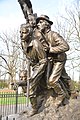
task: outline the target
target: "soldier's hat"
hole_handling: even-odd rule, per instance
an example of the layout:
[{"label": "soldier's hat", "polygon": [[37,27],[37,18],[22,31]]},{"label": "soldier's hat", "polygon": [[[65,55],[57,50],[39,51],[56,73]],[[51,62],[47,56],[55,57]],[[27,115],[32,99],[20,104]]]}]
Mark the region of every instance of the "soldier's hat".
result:
[{"label": "soldier's hat", "polygon": [[52,26],[53,22],[51,21],[50,21],[49,17],[46,15],[42,15],[39,17],[37,17],[36,22],[37,23],[41,20],[45,20],[51,24]]}]

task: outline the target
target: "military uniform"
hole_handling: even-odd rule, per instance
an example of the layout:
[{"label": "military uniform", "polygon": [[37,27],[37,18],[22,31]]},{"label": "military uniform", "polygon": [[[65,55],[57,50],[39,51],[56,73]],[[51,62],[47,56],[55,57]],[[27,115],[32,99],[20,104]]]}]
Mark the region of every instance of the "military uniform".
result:
[{"label": "military uniform", "polygon": [[[43,38],[41,37],[41,33],[36,29],[33,30],[33,34],[31,34],[31,38],[30,35],[25,32],[27,31],[25,30],[28,29],[29,25],[28,27],[25,23],[25,25],[22,25],[21,28],[21,43],[23,50],[23,51],[28,59],[30,60],[30,65],[32,66],[32,70],[33,72],[31,76],[30,83],[30,89],[29,93],[30,99],[32,106],[33,110],[32,115],[38,112],[38,110],[40,106],[40,104],[38,107],[37,97],[41,95],[42,95],[45,90],[46,88],[47,90],[46,79],[46,75],[45,71],[46,71],[47,62],[46,53],[43,48],[44,48],[40,41],[38,39],[42,40]],[[30,36],[26,36],[28,35],[29,35]],[[26,27],[27,27],[26,29],[25,28]],[[26,37],[30,37],[28,38]]]},{"label": "military uniform", "polygon": [[[48,81],[48,87],[50,87],[54,88],[54,89],[58,94],[62,94],[61,93],[62,90],[63,95],[60,97],[63,98],[61,97],[65,98],[65,97],[69,98],[70,92],[70,86],[69,84],[71,80],[67,73],[66,74],[65,66],[64,68],[67,57],[65,52],[69,50],[69,46],[65,40],[64,40],[62,36],[61,36],[57,33],[53,31],[48,31],[45,35],[47,41],[48,41],[50,48],[48,55],[48,57],[51,57],[52,59],[52,63],[51,70],[52,68]],[[59,88],[60,86],[61,85],[65,92],[65,95],[62,89],[60,92],[60,90],[62,88]],[[60,79],[61,81],[61,82],[59,81]]]},{"label": "military uniform", "polygon": [[[65,52],[69,50],[69,45],[67,43],[60,34],[56,33],[58,32],[51,31],[51,26],[53,23],[53,22],[49,20],[49,17],[45,15],[41,15],[41,16],[37,18],[36,23],[37,21],[38,30],[39,28],[42,32],[49,46],[48,48],[48,52],[47,54],[49,66],[48,69],[49,69],[48,72],[49,70],[49,75],[47,80],[48,88],[54,88],[54,89],[59,96],[61,93],[62,101],[67,95],[69,98],[68,91],[67,93],[66,89],[64,90],[65,87],[63,83],[66,82],[63,80],[66,80],[68,84],[68,87],[67,87],[69,90],[69,82],[67,81],[71,81],[70,77],[68,75],[65,70],[65,64],[67,57]],[[42,26],[42,30],[41,28]]]},{"label": "military uniform", "polygon": [[[46,39],[49,44],[50,48],[48,55],[48,57],[51,57],[53,62],[53,67],[52,72],[49,78],[49,81],[48,81],[50,85],[54,84],[57,80],[58,81],[61,76],[63,76],[62,73],[64,74],[65,70],[63,73],[64,68],[63,70],[65,64],[66,58],[67,60],[66,53],[65,52],[69,50],[69,47],[66,41],[57,33],[53,31],[48,31],[45,35]],[[66,77],[69,79],[70,79],[68,76]]]}]

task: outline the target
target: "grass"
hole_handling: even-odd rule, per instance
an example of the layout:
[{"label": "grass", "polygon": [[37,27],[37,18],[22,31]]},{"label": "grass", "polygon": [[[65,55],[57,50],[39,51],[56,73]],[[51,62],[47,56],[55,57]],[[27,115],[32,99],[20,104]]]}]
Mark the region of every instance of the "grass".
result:
[{"label": "grass", "polygon": [[[9,104],[13,105],[11,104],[16,104],[16,99],[13,97],[9,98],[7,98],[3,99],[5,98],[0,98],[0,105],[11,105]],[[18,99],[18,104],[25,104],[26,102],[26,98],[22,97],[21,97],[19,98]]]},{"label": "grass", "polygon": [[[16,104],[16,94],[14,93],[3,93],[5,94],[1,93],[0,94],[0,105],[9,105]],[[25,96],[21,94],[20,96],[19,94],[17,101],[18,99],[18,104],[24,104],[28,101],[25,100],[27,100]]]}]

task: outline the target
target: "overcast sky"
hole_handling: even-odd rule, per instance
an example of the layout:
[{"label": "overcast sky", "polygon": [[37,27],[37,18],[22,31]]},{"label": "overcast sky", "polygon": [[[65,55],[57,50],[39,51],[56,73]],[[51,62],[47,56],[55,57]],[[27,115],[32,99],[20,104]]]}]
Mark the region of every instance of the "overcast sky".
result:
[{"label": "overcast sky", "polygon": [[[0,32],[11,28],[11,29],[18,28],[16,27],[21,26],[19,25],[25,22],[25,20],[23,14],[19,5],[18,0],[0,0]],[[56,15],[58,15],[58,13],[62,14],[66,14],[64,13],[66,5],[67,7],[70,6],[73,1],[77,1],[75,0],[31,0],[33,7],[34,14],[35,13],[39,14],[38,15],[38,16],[42,14],[46,14],[50,17],[53,22]]]}]

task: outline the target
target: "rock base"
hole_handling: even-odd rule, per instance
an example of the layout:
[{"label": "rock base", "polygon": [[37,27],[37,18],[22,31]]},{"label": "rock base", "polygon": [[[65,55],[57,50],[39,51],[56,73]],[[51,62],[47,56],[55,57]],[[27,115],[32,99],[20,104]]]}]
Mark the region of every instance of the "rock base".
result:
[{"label": "rock base", "polygon": [[53,100],[50,98],[47,100],[45,107],[42,111],[35,115],[31,117],[28,117],[28,113],[22,114],[24,115],[19,115],[17,118],[17,120],[80,120],[80,97],[77,99],[70,99],[68,104],[64,106],[62,106],[57,109],[55,108]]}]

